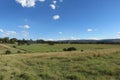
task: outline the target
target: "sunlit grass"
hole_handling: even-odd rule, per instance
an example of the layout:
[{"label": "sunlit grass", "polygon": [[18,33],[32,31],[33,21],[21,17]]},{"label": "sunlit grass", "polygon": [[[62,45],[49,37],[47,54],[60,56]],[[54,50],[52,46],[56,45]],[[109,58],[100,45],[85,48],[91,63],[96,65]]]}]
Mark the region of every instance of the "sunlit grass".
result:
[{"label": "sunlit grass", "polygon": [[120,80],[120,60],[119,62],[120,56],[120,49],[118,48],[114,49],[105,49],[93,51],[93,50],[86,51],[82,52],[78,51],[72,52],[56,52],[44,53],[38,54],[40,53],[28,54],[18,54],[4,55],[0,56],[0,80]]},{"label": "sunlit grass", "polygon": [[34,51],[34,53],[39,52],[43,52],[41,53],[46,52],[62,52],[63,50],[63,48],[75,47],[77,50],[77,51],[86,50],[84,51],[89,50],[96,50],[107,49],[116,48],[120,47],[120,45],[105,44],[57,44],[53,45],[43,44],[30,44],[32,45],[27,46],[29,45],[24,45],[18,46],[16,45],[17,48],[25,51],[29,53],[33,53]]}]

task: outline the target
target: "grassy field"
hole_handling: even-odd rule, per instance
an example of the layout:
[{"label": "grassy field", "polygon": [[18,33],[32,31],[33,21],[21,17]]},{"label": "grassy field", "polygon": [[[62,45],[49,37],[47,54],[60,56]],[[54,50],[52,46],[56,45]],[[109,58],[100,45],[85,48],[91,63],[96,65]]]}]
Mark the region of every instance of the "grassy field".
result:
[{"label": "grassy field", "polygon": [[[63,51],[62,50],[61,48],[65,47],[69,47],[72,45],[67,44],[66,46],[65,44],[61,45],[48,46],[47,44],[43,46],[44,45],[34,45],[36,44],[29,46],[17,46],[17,47],[25,49],[29,51],[31,51],[31,54],[22,54],[24,53],[19,54],[1,55],[0,56],[0,80],[120,80],[120,46],[118,45],[107,45],[83,44],[73,44],[72,46],[76,47],[78,50],[78,51],[68,52],[50,52],[50,51],[54,49],[59,51]],[[38,49],[39,49],[43,47],[46,49],[37,50]],[[47,52],[46,54],[46,51],[48,47],[49,51],[48,49],[49,53]],[[84,49],[84,52],[79,51],[79,50]],[[31,48],[35,48],[34,50],[31,50]],[[39,53],[43,51],[40,50],[43,50],[44,53]],[[32,53],[33,52],[32,51],[36,53],[32,54]],[[46,45],[47,47],[47,48],[45,48]]]},{"label": "grassy field", "polygon": [[[25,51],[26,53],[29,52],[27,53],[32,53],[41,52],[39,53],[48,52],[62,52],[63,50],[63,48],[74,47],[78,50],[76,51],[87,50],[91,50],[106,49],[111,49],[120,47],[120,45],[116,45],[106,44],[57,44],[53,45],[43,44],[30,44],[32,45],[27,46],[29,45],[20,45],[22,46],[15,45],[17,48],[18,49]],[[14,45],[8,45],[12,47]]]},{"label": "grassy field", "polygon": [[[15,48],[14,48],[10,46],[7,45],[9,44],[0,44],[0,54],[5,54],[6,50],[9,50],[13,53],[18,53],[16,52],[20,50]],[[19,51],[24,52],[22,50]]]}]

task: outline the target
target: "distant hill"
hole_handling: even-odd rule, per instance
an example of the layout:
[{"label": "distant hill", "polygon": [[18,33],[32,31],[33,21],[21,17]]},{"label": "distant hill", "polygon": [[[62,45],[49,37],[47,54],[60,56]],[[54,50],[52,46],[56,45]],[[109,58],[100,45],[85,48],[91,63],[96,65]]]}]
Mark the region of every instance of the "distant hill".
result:
[{"label": "distant hill", "polygon": [[120,39],[103,39],[101,40],[60,40],[54,42],[61,43],[120,43]]}]

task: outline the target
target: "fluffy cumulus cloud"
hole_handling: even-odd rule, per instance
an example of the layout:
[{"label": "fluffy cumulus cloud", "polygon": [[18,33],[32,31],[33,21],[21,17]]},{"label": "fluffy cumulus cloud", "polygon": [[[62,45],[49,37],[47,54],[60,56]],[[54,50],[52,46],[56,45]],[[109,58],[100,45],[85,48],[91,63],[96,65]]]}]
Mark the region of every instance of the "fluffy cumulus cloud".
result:
[{"label": "fluffy cumulus cloud", "polygon": [[57,1],[55,0],[53,0],[52,4],[50,4],[51,9],[55,10],[56,9],[56,5]]},{"label": "fluffy cumulus cloud", "polygon": [[55,20],[57,20],[61,17],[58,15],[54,15],[53,18]]},{"label": "fluffy cumulus cloud", "polygon": [[53,1],[53,4],[56,4],[57,2],[58,1]]},{"label": "fluffy cumulus cloud", "polygon": [[[39,1],[40,2],[45,2],[47,0],[16,0],[17,3],[21,4],[22,7],[33,7],[37,4],[35,3]],[[52,7],[51,7],[52,9],[54,5],[55,8],[57,6],[55,5],[57,2],[57,0],[52,0]],[[63,0],[59,0],[59,2],[63,2]],[[50,4],[50,6],[51,6],[51,5]]]},{"label": "fluffy cumulus cloud", "polygon": [[22,26],[18,26],[21,28],[25,29],[29,29],[31,27],[28,25],[24,25]]},{"label": "fluffy cumulus cloud", "polygon": [[5,31],[2,29],[0,29],[0,32],[3,33]]},{"label": "fluffy cumulus cloud", "polygon": [[45,2],[45,0],[38,0],[41,2]]},{"label": "fluffy cumulus cloud", "polygon": [[50,4],[51,9],[55,10],[56,9],[56,5],[54,4]]},{"label": "fluffy cumulus cloud", "polygon": [[[36,2],[45,2],[47,0],[14,0],[21,5],[23,7],[34,7],[36,4]],[[56,10],[56,9],[58,5],[57,3],[59,2],[60,3],[64,1],[62,0],[51,0],[51,1],[50,5],[49,5],[52,10]],[[58,15],[57,15],[53,16],[54,21],[55,20],[57,20],[61,17]]]},{"label": "fluffy cumulus cloud", "polygon": [[36,0],[16,0],[17,3],[18,1],[19,5],[20,3],[22,7],[34,7],[35,5]]},{"label": "fluffy cumulus cloud", "polygon": [[93,31],[93,29],[89,29],[86,31],[91,32]]}]

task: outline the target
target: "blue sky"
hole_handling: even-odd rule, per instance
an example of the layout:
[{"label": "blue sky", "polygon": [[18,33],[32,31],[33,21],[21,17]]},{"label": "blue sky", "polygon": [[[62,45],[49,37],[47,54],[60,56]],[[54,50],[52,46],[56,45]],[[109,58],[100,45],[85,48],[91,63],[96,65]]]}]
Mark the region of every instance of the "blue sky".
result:
[{"label": "blue sky", "polygon": [[23,38],[28,39],[32,38],[33,39],[45,39],[49,40],[68,39],[99,39],[116,38],[120,38],[120,0],[0,0],[0,37],[7,37],[5,36],[12,37],[10,38],[15,37],[21,39]]}]

